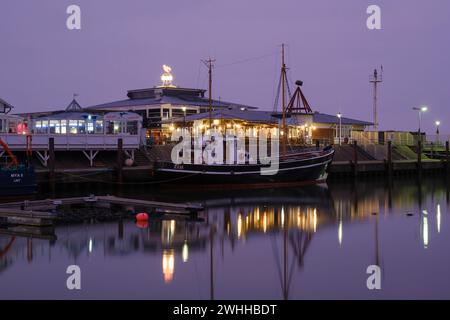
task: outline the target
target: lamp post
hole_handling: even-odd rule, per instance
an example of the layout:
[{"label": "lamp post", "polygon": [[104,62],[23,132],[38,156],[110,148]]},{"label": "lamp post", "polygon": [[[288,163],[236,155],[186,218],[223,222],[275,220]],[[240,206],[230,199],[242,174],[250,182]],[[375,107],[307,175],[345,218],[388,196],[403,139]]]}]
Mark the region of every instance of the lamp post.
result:
[{"label": "lamp post", "polygon": [[428,109],[428,107],[426,106],[422,106],[420,107],[413,107],[413,110],[418,111],[419,123],[419,128],[418,132],[420,141],[422,141],[421,128],[422,113],[426,112]]},{"label": "lamp post", "polygon": [[339,145],[341,145],[342,129],[342,115],[340,111],[337,115],[337,116],[339,120]]},{"label": "lamp post", "polygon": [[437,138],[435,139],[437,139],[436,143],[439,144],[440,144],[439,136],[440,132],[439,127],[440,129],[440,122],[439,120],[435,122],[436,128],[436,134]]}]

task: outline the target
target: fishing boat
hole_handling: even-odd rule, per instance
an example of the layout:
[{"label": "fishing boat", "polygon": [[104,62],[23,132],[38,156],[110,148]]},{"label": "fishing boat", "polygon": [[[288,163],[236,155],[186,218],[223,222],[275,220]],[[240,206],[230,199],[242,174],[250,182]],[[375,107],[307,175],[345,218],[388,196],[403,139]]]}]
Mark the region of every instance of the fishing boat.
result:
[{"label": "fishing boat", "polygon": [[334,150],[330,147],[322,150],[298,152],[292,152],[280,157],[279,162],[279,167],[277,173],[272,175],[261,175],[261,169],[268,168],[270,165],[258,164],[215,165],[205,164],[175,164],[171,162],[158,162],[155,169],[157,178],[162,181],[184,183],[192,182],[204,184],[224,184],[228,183],[235,184],[274,183],[286,184],[297,183],[316,183],[325,182],[327,177],[327,169],[333,158]]},{"label": "fishing boat", "polygon": [[[215,185],[229,184],[249,186],[255,184],[262,186],[266,184],[310,184],[324,182],[327,178],[327,170],[333,159],[334,153],[332,146],[327,146],[322,149],[318,148],[288,149],[288,129],[287,120],[296,112],[301,113],[302,109],[306,114],[312,114],[312,110],[300,88],[302,81],[297,81],[298,88],[286,105],[286,87],[289,89],[286,73],[287,69],[284,58],[284,45],[282,45],[282,54],[281,75],[279,87],[282,92],[282,113],[274,112],[274,116],[281,120],[281,130],[278,136],[281,143],[281,150],[276,154],[277,170],[272,174],[263,174],[261,173],[271,165],[264,163],[258,159],[254,161],[248,161],[248,152],[244,153],[246,159],[245,163],[238,164],[237,162],[224,164],[212,164],[208,161],[188,162],[156,162],[154,171],[157,180],[168,182],[175,182],[179,184],[194,183],[205,185],[217,184]],[[209,62],[209,92],[211,95],[212,71],[212,66]],[[210,128],[212,124],[210,104],[209,116]],[[208,140],[207,144],[214,141]]]},{"label": "fishing boat", "polygon": [[8,155],[6,164],[0,164],[0,196],[6,196],[27,195],[36,192],[36,186],[37,188],[35,172],[33,166],[29,163],[20,163],[16,157],[11,151],[6,143],[0,139],[0,145],[6,153]]}]

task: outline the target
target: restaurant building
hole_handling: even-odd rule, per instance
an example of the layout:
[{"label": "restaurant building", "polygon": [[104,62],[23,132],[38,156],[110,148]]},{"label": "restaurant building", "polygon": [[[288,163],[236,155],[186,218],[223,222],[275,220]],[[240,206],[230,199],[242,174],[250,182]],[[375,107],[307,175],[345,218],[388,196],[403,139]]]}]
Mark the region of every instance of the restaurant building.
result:
[{"label": "restaurant building", "polygon": [[[163,65],[164,72],[161,77],[162,85],[151,88],[131,90],[127,91],[127,99],[123,100],[110,102],[85,108],[93,112],[102,113],[114,111],[119,112],[127,111],[139,114],[143,119],[144,136],[153,140],[158,144],[166,140],[170,133],[168,122],[172,119],[203,113],[209,111],[210,103],[209,98],[205,96],[206,90],[189,88],[178,87],[173,84],[173,79],[172,70],[169,66]],[[213,110],[249,110],[258,108],[245,105],[212,99],[211,106]]]}]

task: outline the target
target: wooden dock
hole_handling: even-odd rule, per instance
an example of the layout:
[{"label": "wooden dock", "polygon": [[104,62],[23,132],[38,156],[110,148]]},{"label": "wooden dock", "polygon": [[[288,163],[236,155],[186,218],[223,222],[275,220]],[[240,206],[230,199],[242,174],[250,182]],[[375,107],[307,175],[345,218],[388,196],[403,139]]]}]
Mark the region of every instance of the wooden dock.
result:
[{"label": "wooden dock", "polygon": [[109,195],[105,196],[93,196],[56,199],[32,200],[34,201],[27,200],[18,202],[6,203],[0,204],[0,218],[6,218],[6,224],[44,227],[53,225],[55,220],[58,219],[57,214],[52,212],[57,212],[58,208],[83,205],[87,208],[91,207],[110,208],[113,206],[122,207],[132,211],[141,210],[148,210],[154,213],[159,213],[185,215],[196,217],[199,212],[204,210],[203,206],[199,204],[185,203],[173,203],[154,201],[124,198]]},{"label": "wooden dock", "polygon": [[40,227],[53,226],[54,221],[57,217],[51,213],[47,212],[34,211],[17,209],[13,208],[0,208],[0,218],[4,218],[7,224]]}]

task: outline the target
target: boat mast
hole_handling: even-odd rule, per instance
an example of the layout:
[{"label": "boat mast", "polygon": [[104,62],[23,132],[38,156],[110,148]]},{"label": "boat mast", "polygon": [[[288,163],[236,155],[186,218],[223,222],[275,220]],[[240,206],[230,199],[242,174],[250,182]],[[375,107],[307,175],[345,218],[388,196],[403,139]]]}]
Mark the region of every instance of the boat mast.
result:
[{"label": "boat mast", "polygon": [[213,63],[217,60],[209,58],[208,60],[202,60],[202,62],[206,65],[208,69],[209,79],[209,90],[208,88],[209,96],[209,126],[211,129],[212,125],[212,68],[214,67]]},{"label": "boat mast", "polygon": [[282,134],[283,132],[282,139],[282,154],[285,155],[286,153],[287,136],[288,134],[286,124],[286,104],[285,89],[285,85],[287,81],[286,72],[286,67],[284,53],[284,44],[282,44],[282,61],[281,74],[282,80],[281,78],[282,86]]}]

